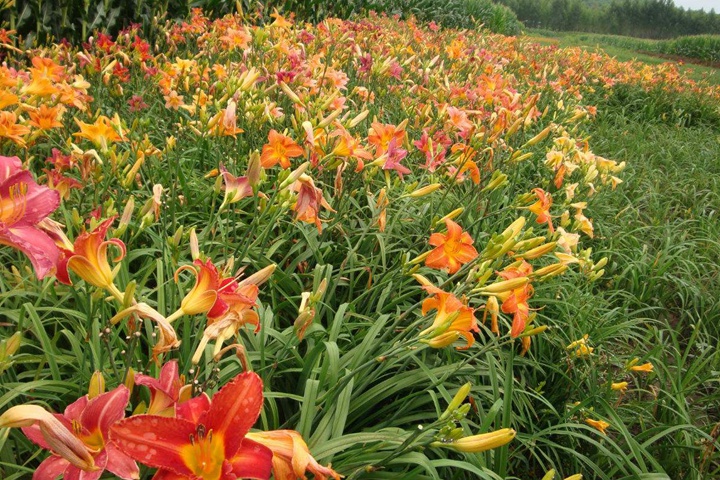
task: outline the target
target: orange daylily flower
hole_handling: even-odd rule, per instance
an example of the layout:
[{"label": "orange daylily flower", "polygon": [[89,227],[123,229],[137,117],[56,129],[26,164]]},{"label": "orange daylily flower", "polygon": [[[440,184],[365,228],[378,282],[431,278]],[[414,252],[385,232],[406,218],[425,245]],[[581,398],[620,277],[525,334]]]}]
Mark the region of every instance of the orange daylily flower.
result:
[{"label": "orange daylily flower", "polygon": [[606,434],[606,429],[610,427],[611,425],[607,422],[600,420],[587,419],[586,418],[585,423],[601,432],[602,434]]},{"label": "orange daylily flower", "polygon": [[62,78],[63,74],[65,71],[64,67],[57,64],[50,58],[44,57],[33,57],[31,61],[33,65],[29,70],[33,76],[46,77],[55,82],[59,82]]},{"label": "orange daylily flower", "polygon": [[107,116],[100,115],[93,125],[74,119],[82,131],[73,134],[74,136],[88,139],[97,146],[104,152],[108,150],[108,143],[124,140],[117,132],[113,123]]},{"label": "orange daylily flower", "polygon": [[455,347],[459,350],[469,349],[475,341],[472,332],[480,332],[474,313],[474,309],[464,304],[454,295],[431,285],[423,285],[424,289],[433,296],[424,300],[422,306],[422,314],[426,315],[430,310],[437,310],[437,314],[431,326],[419,334],[422,336],[435,333],[426,343],[435,348],[442,348],[451,344],[463,336],[467,342],[465,347]]},{"label": "orange daylily flower", "polygon": [[[521,334],[525,329],[526,324],[529,317],[529,309],[528,300],[533,294],[534,288],[528,283],[518,288],[497,294],[502,301],[501,309],[503,313],[514,315],[510,334],[511,338],[515,338]],[[532,273],[532,266],[523,260],[519,266],[514,266],[507,268],[503,271],[497,274],[505,280],[509,280],[522,277],[526,277]]]},{"label": "orange daylily flower", "polygon": [[323,467],[312,456],[307,445],[300,434],[293,430],[275,430],[264,432],[249,432],[245,437],[270,449],[273,453],[272,464],[273,475],[276,480],[294,480],[300,478],[306,478],[305,473],[308,471],[313,474],[316,480],[326,480],[331,477],[336,480],[340,480],[341,476],[329,467]]},{"label": "orange daylily flower", "polygon": [[53,128],[59,128],[63,127],[63,123],[59,121],[63,113],[62,107],[58,106],[53,107],[49,107],[43,103],[37,110],[31,111],[29,113],[30,120],[28,124],[40,130],[49,130]]},{"label": "orange daylily flower", "polygon": [[387,151],[391,141],[395,139],[398,145],[402,145],[404,141],[406,133],[403,124],[397,126],[390,124],[384,124],[377,122],[372,122],[371,127],[368,133],[368,142],[376,147],[375,155],[378,157]]},{"label": "orange daylily flower", "polygon": [[107,232],[116,217],[110,217],[90,232],[85,232],[76,238],[72,252],[65,251],[65,259],[61,260],[58,270],[57,277],[62,283],[71,284],[68,274],[68,268],[89,284],[110,291],[117,298],[122,298],[122,294],[114,284],[114,273],[109,264],[107,256],[108,246],[113,245],[119,249],[119,255],[112,260],[117,263],[124,258],[126,251],[125,245],[120,239],[114,238],[105,241]]},{"label": "orange daylily flower", "polygon": [[293,140],[287,136],[279,133],[273,129],[269,132],[268,139],[268,144],[264,145],[261,154],[261,164],[263,168],[270,168],[279,163],[283,169],[287,169],[291,167],[290,158],[298,157],[304,155],[304,150]]},{"label": "orange daylily flower", "polygon": [[25,148],[25,140],[21,137],[31,132],[27,126],[17,124],[18,119],[16,113],[5,111],[0,111],[0,137],[8,138],[20,146]]},{"label": "orange daylily flower", "polygon": [[270,26],[280,28],[287,28],[292,27],[293,23],[280,14],[276,8],[270,16],[275,19]]},{"label": "orange daylily flower", "polygon": [[4,109],[9,106],[17,104],[19,101],[19,97],[16,95],[3,88],[0,92],[0,109]]},{"label": "orange daylily flower", "polygon": [[647,363],[640,365],[636,365],[629,368],[630,371],[648,373],[652,372],[654,368],[652,363],[647,362]]},{"label": "orange daylily flower", "polygon": [[536,223],[540,224],[547,223],[551,233],[554,233],[554,228],[552,222],[552,217],[550,214],[550,208],[552,204],[552,199],[549,194],[542,189],[536,188],[532,190],[539,200],[528,208],[529,210],[537,215]]},{"label": "orange daylily flower", "polygon": [[425,263],[429,268],[443,269],[447,269],[449,274],[453,274],[457,272],[462,265],[472,261],[478,256],[477,250],[472,246],[473,240],[467,232],[463,231],[459,225],[450,219],[446,219],[445,222],[448,232],[447,234],[439,233],[433,233],[430,237],[429,244],[436,247],[427,257]]},{"label": "orange daylily flower", "polygon": [[[213,307],[218,295],[217,291],[220,283],[220,274],[215,266],[209,258],[206,262],[196,259],[192,265],[184,265],[177,269],[175,273],[175,281],[178,282],[180,271],[189,270],[195,274],[195,283],[191,291],[187,293],[181,302],[179,312],[185,315],[194,315],[207,312]],[[176,317],[174,313],[167,319],[172,322]]]}]

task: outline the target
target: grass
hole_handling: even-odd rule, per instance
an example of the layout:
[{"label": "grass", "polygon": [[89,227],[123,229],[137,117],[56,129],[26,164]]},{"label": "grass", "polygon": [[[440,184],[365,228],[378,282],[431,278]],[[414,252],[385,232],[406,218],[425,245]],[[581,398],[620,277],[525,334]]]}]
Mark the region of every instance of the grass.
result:
[{"label": "grass", "polygon": [[553,32],[545,30],[536,30],[530,29],[527,33],[532,41],[545,45],[553,45],[560,48],[573,47],[579,47],[592,52],[601,51],[621,62],[636,60],[649,65],[659,65],[666,62],[672,62],[680,65],[680,70],[690,78],[696,81],[707,82],[714,85],[720,85],[720,74],[718,68],[692,63],[692,58],[680,63],[676,60],[668,59],[632,48],[619,46],[617,42],[608,41],[608,36],[578,32]]}]

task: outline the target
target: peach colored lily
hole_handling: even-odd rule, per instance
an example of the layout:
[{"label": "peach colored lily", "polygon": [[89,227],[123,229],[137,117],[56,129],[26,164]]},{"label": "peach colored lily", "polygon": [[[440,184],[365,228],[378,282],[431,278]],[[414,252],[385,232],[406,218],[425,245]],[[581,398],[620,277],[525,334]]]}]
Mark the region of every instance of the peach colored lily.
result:
[{"label": "peach colored lily", "polygon": [[51,414],[39,406],[33,405],[20,405],[7,410],[0,418],[0,427],[21,427],[24,434],[34,443],[52,452],[51,456],[41,463],[32,478],[38,480],[53,479],[61,475],[69,479],[98,480],[105,469],[123,479],[139,479],[139,469],[134,461],[107,441],[110,427],[123,417],[130,393],[126,387],[122,385],[109,392],[103,393],[91,399],[86,395],[80,398],[66,408],[63,414]]}]

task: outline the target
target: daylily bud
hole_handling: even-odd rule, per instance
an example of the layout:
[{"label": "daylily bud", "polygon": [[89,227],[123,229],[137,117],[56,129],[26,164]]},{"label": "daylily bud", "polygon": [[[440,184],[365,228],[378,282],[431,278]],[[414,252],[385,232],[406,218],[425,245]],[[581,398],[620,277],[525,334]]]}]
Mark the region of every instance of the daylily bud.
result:
[{"label": "daylily bud", "polygon": [[592,269],[593,271],[597,271],[601,269],[608,263],[608,259],[607,257],[603,257],[602,259],[593,265]]},{"label": "daylily bud", "polygon": [[297,169],[291,172],[285,180],[281,183],[279,188],[282,189],[286,188],[291,185],[300,178],[309,167],[311,162],[305,162],[300,165]]},{"label": "daylily bud", "polygon": [[432,251],[427,251],[411,260],[408,263],[412,265],[418,264],[422,262],[429,256]]},{"label": "daylily bud", "polygon": [[547,325],[543,325],[538,327],[532,328],[523,332],[520,336],[520,338],[524,338],[534,336],[544,332],[544,331],[548,330],[549,327]]},{"label": "daylily bud", "polygon": [[544,279],[559,275],[563,273],[568,269],[568,265],[565,263],[559,262],[561,263],[555,263],[539,269],[533,272],[532,276],[537,278]]},{"label": "daylily bud", "polygon": [[553,480],[555,476],[556,472],[554,469],[551,469],[543,476],[541,480]]},{"label": "daylily bud", "polygon": [[583,479],[583,475],[581,474],[575,474],[565,478],[564,480],[581,480]]},{"label": "daylily bud", "polygon": [[439,189],[442,185],[439,183],[434,183],[429,185],[428,185],[414,191],[407,195],[412,198],[419,198],[423,196],[427,195]]},{"label": "daylily bud", "polygon": [[525,217],[519,217],[501,233],[501,236],[506,239],[512,238],[517,236],[525,225],[526,221]]},{"label": "daylily bud", "polygon": [[497,282],[485,287],[478,289],[478,293],[489,295],[493,295],[509,291],[525,286],[529,282],[529,278],[526,276],[522,276],[524,277],[520,277],[508,280]]},{"label": "daylily bud", "polygon": [[429,286],[434,285],[425,276],[418,274],[412,274],[413,278],[419,283],[423,286]]},{"label": "daylily bud", "polygon": [[369,112],[369,110],[364,110],[350,121],[348,125],[348,128],[353,128],[363,121],[368,116]]},{"label": "daylily bud", "polygon": [[482,192],[491,191],[504,185],[507,183],[507,175],[503,173],[499,170],[495,170],[492,175],[491,180],[481,191]]},{"label": "daylily bud", "polygon": [[324,128],[331,124],[339,115],[341,112],[342,114],[342,108],[338,108],[332,112],[326,117],[318,123],[318,127],[320,128]]},{"label": "daylily bud", "polygon": [[538,143],[547,137],[550,132],[552,128],[552,124],[544,129],[535,136],[526,142],[521,148],[522,149],[532,146]]},{"label": "daylily bud", "polygon": [[533,156],[533,152],[527,152],[523,154],[521,154],[521,150],[517,150],[511,155],[510,160],[516,163],[526,160],[532,157]]},{"label": "daylily bud", "polygon": [[267,266],[244,279],[237,283],[239,287],[250,284],[259,286],[266,282],[271,276],[275,270],[277,266],[276,264],[272,264]]},{"label": "daylily bud", "polygon": [[134,387],[135,381],[135,372],[133,368],[129,366],[124,382],[124,386],[132,393]]},{"label": "daylily bud", "polygon": [[515,438],[516,434],[515,430],[509,428],[505,428],[493,432],[462,438],[454,442],[448,443],[433,442],[430,446],[437,447],[441,447],[450,448],[457,451],[472,453],[482,452],[491,449],[500,447],[507,444]]},{"label": "daylily bud", "polygon": [[520,252],[532,249],[541,245],[546,241],[546,236],[537,236],[531,238],[520,241],[515,245],[515,250]]},{"label": "daylily bud", "polygon": [[456,410],[462,403],[471,391],[471,383],[469,382],[460,387],[460,388],[453,398],[444,412],[440,417],[441,420],[450,416],[454,410]]},{"label": "daylily bud", "polygon": [[256,150],[251,153],[248,161],[248,165],[247,169],[246,176],[251,187],[255,187],[259,184],[262,173],[261,161],[259,152]]},{"label": "daylily bud", "polygon": [[0,360],[5,359],[15,354],[19,348],[21,344],[22,337],[22,333],[20,331],[16,332],[5,341],[3,347],[3,358],[0,358]]},{"label": "daylily bud", "polygon": [[101,371],[95,371],[92,376],[90,382],[88,392],[88,398],[92,399],[105,392],[105,380]]},{"label": "daylily bud", "polygon": [[459,215],[463,213],[464,209],[464,207],[459,207],[438,220],[435,224],[440,224],[445,222],[445,220],[452,220],[459,216]]},{"label": "daylily bud", "polygon": [[529,260],[536,259],[544,255],[553,251],[557,247],[557,242],[550,242],[545,244],[531,249],[524,253],[522,256],[524,259]]},{"label": "daylily bud", "polygon": [[194,226],[190,231],[189,239],[191,255],[194,261],[200,257],[199,242]]},{"label": "daylily bud", "polygon": [[296,93],[284,82],[280,82],[280,87],[290,100],[297,104],[302,105],[300,106],[304,105],[302,101]]},{"label": "daylily bud", "polygon": [[244,73],[244,77],[241,84],[239,88],[242,91],[246,91],[250,89],[254,84],[259,77],[261,73],[254,67]]},{"label": "daylily bud", "polygon": [[132,218],[134,212],[135,202],[133,195],[128,200],[125,206],[118,226],[114,232],[114,236],[121,236],[126,230]]}]

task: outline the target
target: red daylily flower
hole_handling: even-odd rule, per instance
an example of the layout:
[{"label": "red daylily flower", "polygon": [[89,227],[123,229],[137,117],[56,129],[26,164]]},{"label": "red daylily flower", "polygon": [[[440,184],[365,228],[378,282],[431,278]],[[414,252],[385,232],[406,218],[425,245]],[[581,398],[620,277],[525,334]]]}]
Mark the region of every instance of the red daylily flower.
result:
[{"label": "red daylily flower", "polygon": [[138,415],[120,421],[110,428],[110,438],[114,445],[127,455],[148,466],[159,469],[155,478],[176,479],[228,480],[238,478],[269,479],[272,463],[272,450],[246,437],[249,430],[259,416],[263,401],[262,382],[258,374],[246,372],[238,375],[215,394],[212,401],[205,393],[178,406],[176,419],[152,415]]},{"label": "red daylily flower", "polygon": [[18,249],[28,256],[39,280],[43,278],[54,271],[61,255],[51,236],[36,226],[59,206],[60,198],[58,192],[37,184],[29,171],[22,169],[22,163],[18,157],[8,157],[0,156],[0,244],[7,245]]},{"label": "red daylily flower", "polygon": [[397,141],[394,137],[389,143],[385,154],[387,157],[382,167],[383,170],[395,170],[402,181],[404,174],[410,174],[411,170],[399,163],[407,156],[408,152],[404,149],[397,147]]},{"label": "red daylily flower", "polygon": [[474,260],[478,255],[477,250],[472,246],[473,240],[467,232],[463,231],[461,227],[450,219],[446,219],[445,222],[448,232],[447,234],[437,233],[433,233],[429,240],[429,244],[436,247],[427,257],[425,263],[429,268],[443,269],[447,269],[450,274],[456,273],[462,265]]},{"label": "red daylily flower", "polygon": [[43,448],[51,451],[52,455],[42,462],[32,477],[37,480],[52,479],[62,475],[67,479],[98,480],[105,469],[123,479],[139,479],[139,471],[136,463],[111,443],[107,443],[109,428],[116,422],[124,417],[124,410],[130,395],[129,391],[123,384],[113,390],[99,395],[90,400],[87,394],[69,405],[62,414],[51,414],[37,405],[22,405],[11,408],[0,417],[0,426],[13,427],[21,427],[24,434],[34,443]]}]

